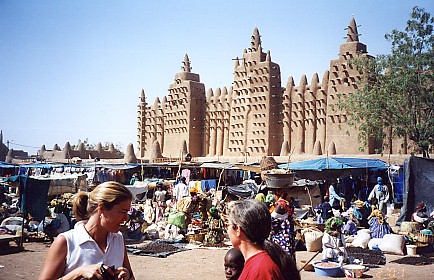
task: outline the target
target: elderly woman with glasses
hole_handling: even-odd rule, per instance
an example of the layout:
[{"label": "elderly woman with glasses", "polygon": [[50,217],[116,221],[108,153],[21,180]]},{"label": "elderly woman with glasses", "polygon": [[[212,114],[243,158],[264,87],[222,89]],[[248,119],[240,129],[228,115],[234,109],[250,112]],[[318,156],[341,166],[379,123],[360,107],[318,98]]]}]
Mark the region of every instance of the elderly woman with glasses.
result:
[{"label": "elderly woman with glasses", "polygon": [[241,251],[245,260],[244,268],[240,276],[239,280],[250,279],[301,279],[295,263],[291,256],[276,244],[266,239],[270,236],[271,226],[271,215],[265,203],[255,200],[248,199],[244,200],[233,201],[228,204],[228,213],[229,217],[228,232],[229,237],[233,246]]}]

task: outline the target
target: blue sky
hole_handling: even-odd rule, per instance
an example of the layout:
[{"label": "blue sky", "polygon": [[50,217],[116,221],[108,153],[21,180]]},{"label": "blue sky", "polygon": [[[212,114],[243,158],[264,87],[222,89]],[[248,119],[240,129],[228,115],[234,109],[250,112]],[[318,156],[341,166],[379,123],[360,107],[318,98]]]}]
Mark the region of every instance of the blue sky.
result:
[{"label": "blue sky", "polygon": [[253,0],[223,1],[107,1],[55,1],[51,0],[37,1],[0,0],[0,101],[0,128],[3,132],[3,142],[11,141],[10,148],[27,150],[33,155],[44,143],[49,150],[57,143],[62,149],[68,140],[72,145],[88,137],[90,143],[113,142],[124,150],[129,142],[136,148],[137,135],[137,107],[141,90],[144,89],[149,103],[154,103],[156,97],[162,99],[180,68],[185,52],[189,55],[194,72],[199,74],[206,88],[229,87],[233,79],[233,58],[242,56],[243,49],[248,48],[254,27],[259,28],[264,51],[270,50],[272,60],[281,66],[282,87],[291,75],[297,85],[302,75],[306,73],[309,83],[314,73],[318,73],[321,79],[331,60],[337,58],[340,44],[345,42],[346,28],[353,14],[359,27],[360,41],[366,44],[371,55],[390,53],[390,43],[384,39],[384,35],[394,29],[404,30],[413,6],[419,6],[434,15],[433,1],[350,1],[257,1]]}]

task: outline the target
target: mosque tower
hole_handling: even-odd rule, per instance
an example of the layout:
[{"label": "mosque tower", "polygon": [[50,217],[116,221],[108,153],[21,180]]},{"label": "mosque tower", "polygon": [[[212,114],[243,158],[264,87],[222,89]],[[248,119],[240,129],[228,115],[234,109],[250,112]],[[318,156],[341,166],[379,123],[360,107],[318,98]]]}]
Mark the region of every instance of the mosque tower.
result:
[{"label": "mosque tower", "polygon": [[[368,54],[366,44],[359,42],[359,36],[355,19],[352,17],[347,30],[346,42],[340,46],[339,54],[338,58],[330,62],[330,77],[328,89],[327,105],[326,136],[326,149],[328,154],[360,154],[359,146],[362,144],[356,143],[358,136],[358,132],[356,128],[347,124],[347,118],[346,114],[337,108],[338,98],[338,93],[344,97],[358,90],[362,79],[363,73],[358,70],[355,65],[350,63],[350,60],[357,58],[373,58]],[[382,148],[378,144],[370,140],[364,150],[364,153],[370,154],[375,153],[375,149]]]},{"label": "mosque tower", "polygon": [[191,61],[186,53],[181,67],[182,71],[175,74],[175,78],[173,83],[169,85],[167,98],[162,107],[164,118],[164,138],[160,144],[162,144],[162,152],[164,156],[176,157],[180,156],[181,151],[184,146],[184,140],[187,144],[187,151],[193,156],[202,156],[203,152],[203,131],[206,105],[205,88],[204,84],[200,82],[200,75],[192,72]]},{"label": "mosque tower", "polygon": [[261,37],[258,28],[255,28],[252,35],[250,47],[247,51],[246,48],[241,59],[235,58],[233,90],[229,125],[230,129],[229,136],[228,148],[225,155],[232,156],[239,156],[243,155],[252,156],[279,155],[282,138],[281,104],[282,102],[281,74],[279,65],[271,61],[271,56],[270,51],[264,53],[262,49]]}]

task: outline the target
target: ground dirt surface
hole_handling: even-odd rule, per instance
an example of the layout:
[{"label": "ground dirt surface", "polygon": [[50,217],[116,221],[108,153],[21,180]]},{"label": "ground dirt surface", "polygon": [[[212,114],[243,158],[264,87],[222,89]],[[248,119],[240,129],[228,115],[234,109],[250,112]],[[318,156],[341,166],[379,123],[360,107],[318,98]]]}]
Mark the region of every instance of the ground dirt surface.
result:
[{"label": "ground dirt surface", "polygon": [[[135,255],[129,255],[130,261],[137,280],[143,279],[154,280],[174,279],[179,280],[200,280],[204,279],[211,280],[225,280],[223,264],[223,259],[228,248],[206,249],[208,248],[196,248],[172,254],[165,258]],[[37,278],[44,261],[45,255],[50,244],[39,242],[31,242],[29,243],[24,243],[25,250],[20,252],[8,251],[4,247],[0,248],[0,279],[24,279],[33,280]],[[434,264],[416,265],[400,264],[392,261],[398,260],[405,257],[386,254],[387,261],[386,265],[375,266],[370,268],[365,274],[363,278],[373,279],[417,279],[421,280],[430,279],[434,279]],[[296,253],[298,267],[302,266],[301,260],[309,260],[315,253],[303,251]],[[333,279],[329,277],[319,277],[313,272],[303,271],[301,273],[301,279]],[[314,258],[314,261],[321,259],[321,253]],[[11,247],[15,246],[11,242]]]}]

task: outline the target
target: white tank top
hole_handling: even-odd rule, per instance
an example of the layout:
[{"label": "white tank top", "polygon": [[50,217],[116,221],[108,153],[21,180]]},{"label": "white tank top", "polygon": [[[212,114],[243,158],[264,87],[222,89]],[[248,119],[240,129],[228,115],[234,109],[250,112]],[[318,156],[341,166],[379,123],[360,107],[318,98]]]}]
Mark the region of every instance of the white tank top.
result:
[{"label": "white tank top", "polygon": [[90,264],[102,264],[109,266],[113,265],[117,268],[123,266],[125,247],[123,237],[120,232],[114,233],[110,232],[107,237],[107,247],[105,252],[103,252],[96,242],[92,238],[88,233],[84,227],[84,222],[80,222],[75,225],[74,229],[68,231],[61,234],[66,238],[68,250],[66,260],[66,267],[64,273],[64,275],[79,267]]}]

